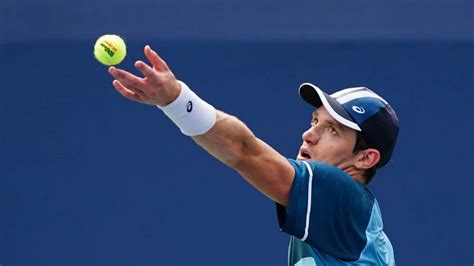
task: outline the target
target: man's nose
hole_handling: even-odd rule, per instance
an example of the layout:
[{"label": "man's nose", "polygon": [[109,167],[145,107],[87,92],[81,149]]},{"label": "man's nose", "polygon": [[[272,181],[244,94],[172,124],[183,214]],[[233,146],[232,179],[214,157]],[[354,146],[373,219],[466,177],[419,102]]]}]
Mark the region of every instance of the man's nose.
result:
[{"label": "man's nose", "polygon": [[319,136],[315,130],[314,127],[311,127],[303,133],[302,138],[304,142],[312,144],[316,144],[320,137]]}]

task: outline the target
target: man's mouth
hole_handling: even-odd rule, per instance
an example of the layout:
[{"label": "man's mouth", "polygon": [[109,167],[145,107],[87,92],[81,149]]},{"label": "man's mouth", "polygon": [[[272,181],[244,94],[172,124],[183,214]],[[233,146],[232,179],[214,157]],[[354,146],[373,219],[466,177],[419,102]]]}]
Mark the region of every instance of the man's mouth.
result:
[{"label": "man's mouth", "polygon": [[311,158],[310,154],[308,152],[305,148],[301,148],[297,158],[299,160],[310,160]]}]

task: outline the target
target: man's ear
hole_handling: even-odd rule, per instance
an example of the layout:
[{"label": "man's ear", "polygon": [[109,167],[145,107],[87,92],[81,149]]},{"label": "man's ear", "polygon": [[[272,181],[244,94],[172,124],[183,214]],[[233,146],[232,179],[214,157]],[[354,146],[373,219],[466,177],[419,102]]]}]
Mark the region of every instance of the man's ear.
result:
[{"label": "man's ear", "polygon": [[368,149],[362,150],[358,152],[357,151],[356,158],[355,167],[364,170],[369,169],[375,166],[380,160],[380,153],[377,149],[369,148]]}]

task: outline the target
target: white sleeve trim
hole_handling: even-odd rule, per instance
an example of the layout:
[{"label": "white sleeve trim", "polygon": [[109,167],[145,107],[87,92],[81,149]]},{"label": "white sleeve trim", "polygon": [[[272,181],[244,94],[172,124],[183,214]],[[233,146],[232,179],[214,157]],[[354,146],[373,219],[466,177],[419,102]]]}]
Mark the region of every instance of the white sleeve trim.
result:
[{"label": "white sleeve trim", "polygon": [[307,239],[309,232],[310,217],[311,209],[312,189],[313,176],[313,172],[310,166],[307,162],[303,161],[307,168],[309,173],[308,190],[308,198],[307,207],[306,220],[305,231],[303,237],[302,236],[301,240],[304,241]]}]

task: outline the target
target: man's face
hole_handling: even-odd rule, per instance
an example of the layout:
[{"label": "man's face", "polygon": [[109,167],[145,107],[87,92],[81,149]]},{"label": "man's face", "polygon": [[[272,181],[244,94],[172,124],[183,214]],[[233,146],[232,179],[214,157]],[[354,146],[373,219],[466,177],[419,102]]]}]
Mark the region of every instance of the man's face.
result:
[{"label": "man's face", "polygon": [[302,134],[303,143],[297,157],[298,160],[304,160],[321,161],[335,166],[345,170],[353,165],[354,157],[353,150],[356,140],[356,131],[341,124],[331,117],[324,107],[319,107],[313,114],[310,128]]}]

